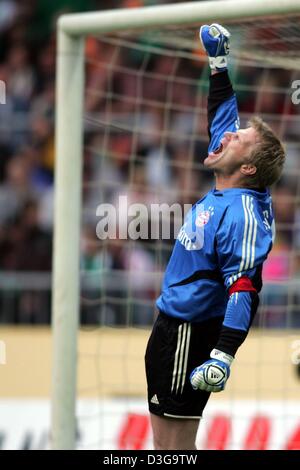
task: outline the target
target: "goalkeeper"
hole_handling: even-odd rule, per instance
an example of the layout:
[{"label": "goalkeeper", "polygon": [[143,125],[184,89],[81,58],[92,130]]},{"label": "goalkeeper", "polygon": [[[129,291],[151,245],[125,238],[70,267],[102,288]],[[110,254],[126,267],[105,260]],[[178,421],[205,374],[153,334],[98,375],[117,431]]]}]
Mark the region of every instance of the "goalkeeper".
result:
[{"label": "goalkeeper", "polygon": [[230,374],[230,369],[237,351],[247,335],[259,302],[258,294],[262,286],[262,265],[271,249],[274,235],[274,225],[271,196],[268,189],[281,175],[285,157],[284,150],[281,143],[271,129],[259,117],[252,118],[247,128],[240,130],[236,99],[227,70],[227,59],[229,51],[229,31],[217,24],[201,26],[200,39],[209,59],[211,70],[208,104],[208,129],[210,141],[208,152],[204,165],[214,171],[216,180],[215,187],[191,209],[179,234],[166,270],[161,294],[157,301],[159,313],[149,340],[145,358],[148,389],[148,398],[155,449],[195,450],[195,440],[199,422],[211,392],[223,391]]}]

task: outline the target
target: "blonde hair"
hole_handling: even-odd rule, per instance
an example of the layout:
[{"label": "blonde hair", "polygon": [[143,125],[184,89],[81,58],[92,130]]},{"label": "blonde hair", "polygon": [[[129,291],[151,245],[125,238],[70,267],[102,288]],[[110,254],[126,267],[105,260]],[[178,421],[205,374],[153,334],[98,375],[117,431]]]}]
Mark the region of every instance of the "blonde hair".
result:
[{"label": "blonde hair", "polygon": [[254,165],[257,170],[255,174],[247,177],[247,186],[261,189],[273,185],[281,176],[285,160],[285,151],[281,142],[270,127],[259,117],[255,116],[249,120],[249,125],[255,129],[258,139],[256,144],[249,157],[248,162]]}]

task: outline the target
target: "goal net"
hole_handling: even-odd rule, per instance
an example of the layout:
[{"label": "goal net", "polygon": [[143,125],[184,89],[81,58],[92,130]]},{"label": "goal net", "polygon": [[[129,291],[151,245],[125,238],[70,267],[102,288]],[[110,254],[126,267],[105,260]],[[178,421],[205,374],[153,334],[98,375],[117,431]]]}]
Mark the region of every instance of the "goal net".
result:
[{"label": "goal net", "polygon": [[[206,57],[200,45],[198,33],[201,20],[184,25],[172,24],[158,27],[133,29],[88,35],[85,44],[85,76],[83,126],[83,168],[81,201],[80,264],[80,322],[77,365],[78,379],[76,418],[78,449],[151,449],[151,434],[146,401],[146,387],[143,361],[146,344],[156,313],[154,305],[160,291],[162,276],[185,212],[214,185],[213,175],[202,165],[208,147],[206,108],[209,72]],[[261,305],[248,338],[239,351],[226,391],[211,397],[198,431],[197,444],[199,449],[300,449],[300,379],[297,375],[297,364],[300,348],[299,332],[300,322],[299,294],[300,254],[300,165],[299,161],[300,91],[297,96],[300,75],[300,5],[298,14],[217,20],[231,31],[231,47],[229,71],[238,100],[242,129],[253,114],[259,114],[286,144],[287,160],[283,178],[272,191],[277,223],[277,235],[274,248],[264,268],[264,286],[261,296]],[[55,219],[63,227],[66,220]]]}]

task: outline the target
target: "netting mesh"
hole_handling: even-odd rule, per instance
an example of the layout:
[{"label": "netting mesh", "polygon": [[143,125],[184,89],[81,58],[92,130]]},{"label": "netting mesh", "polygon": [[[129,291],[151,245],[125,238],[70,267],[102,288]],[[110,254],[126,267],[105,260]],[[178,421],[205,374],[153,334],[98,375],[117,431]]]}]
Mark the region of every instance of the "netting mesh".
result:
[{"label": "netting mesh", "polygon": [[[182,29],[171,27],[158,30],[130,32],[88,38],[86,46],[85,131],[81,262],[81,319],[83,335],[79,358],[80,379],[79,394],[97,399],[88,411],[83,411],[87,421],[94,423],[94,440],[79,445],[106,448],[140,448],[150,445],[145,436],[126,441],[126,427],[130,421],[130,410],[142,416],[146,415],[146,398],[143,364],[144,347],[155,316],[154,302],[159,293],[163,271],[173,246],[175,217],[171,218],[171,237],[164,239],[160,233],[164,212],[160,218],[151,217],[150,204],[194,204],[213,186],[213,175],[202,166],[208,146],[206,111],[209,69],[198,39],[198,25]],[[273,192],[277,223],[276,244],[264,270],[264,287],[261,306],[250,338],[242,351],[232,379],[220,402],[214,397],[213,407],[234,421],[234,428],[224,447],[262,446],[261,439],[256,436],[257,444],[248,444],[238,436],[241,425],[245,431],[252,418],[238,400],[248,399],[254,414],[264,410],[275,422],[273,435],[267,439],[266,447],[284,447],[287,437],[283,432],[291,432],[294,421],[290,421],[289,400],[297,397],[297,384],[290,357],[293,337],[300,325],[299,298],[300,251],[300,172],[299,153],[300,106],[293,104],[291,88],[299,73],[300,17],[261,19],[225,23],[232,33],[230,73],[238,99],[242,128],[253,114],[258,114],[269,123],[286,144],[287,160],[284,176]],[[132,240],[125,236],[131,219],[128,215],[128,205],[141,202],[149,211],[140,218],[148,229],[148,236]],[[113,237],[102,239],[107,226],[99,225],[98,206],[109,203],[116,208],[116,231]],[[123,440],[110,430],[126,420]],[[207,442],[200,430],[200,447],[218,447],[218,443]],[[122,401],[112,403],[104,400],[122,396]],[[213,410],[209,420],[207,426],[214,426]],[[265,423],[258,421],[258,435]],[[280,359],[272,348],[272,343],[280,353]],[[109,214],[108,223],[114,220],[115,214]],[[140,402],[132,401],[132,397],[142,397]]]}]

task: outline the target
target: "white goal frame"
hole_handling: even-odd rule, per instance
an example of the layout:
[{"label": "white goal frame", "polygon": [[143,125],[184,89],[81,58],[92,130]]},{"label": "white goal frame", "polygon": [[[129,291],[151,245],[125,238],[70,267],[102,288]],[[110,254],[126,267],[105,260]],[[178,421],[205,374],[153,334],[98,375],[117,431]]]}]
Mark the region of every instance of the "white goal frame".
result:
[{"label": "white goal frame", "polygon": [[79,248],[82,176],[83,131],[84,61],[84,40],[86,35],[148,27],[157,27],[239,19],[245,18],[300,13],[300,0],[222,0],[211,2],[207,1],[182,3],[140,8],[62,15],[58,21],[56,111],[56,140],[55,195],[53,291],[53,366],[52,389],[52,449],[75,449],[76,426],[75,417],[76,390],[77,340],[79,301]]}]

